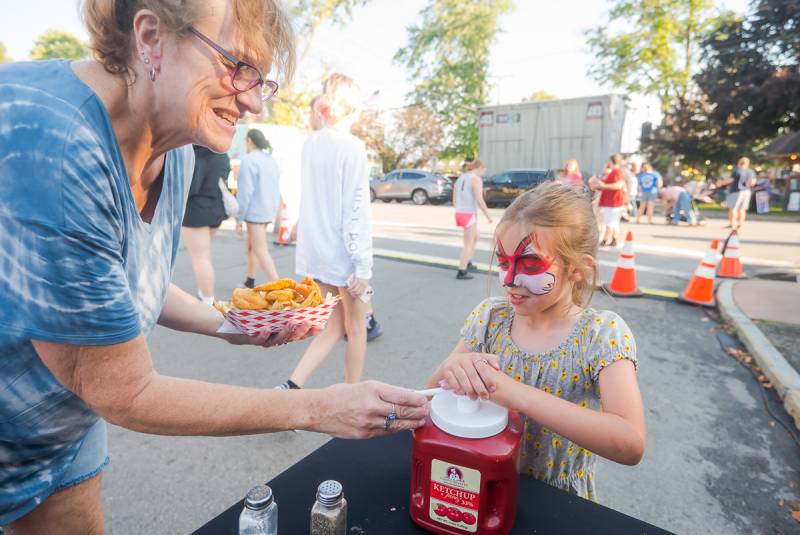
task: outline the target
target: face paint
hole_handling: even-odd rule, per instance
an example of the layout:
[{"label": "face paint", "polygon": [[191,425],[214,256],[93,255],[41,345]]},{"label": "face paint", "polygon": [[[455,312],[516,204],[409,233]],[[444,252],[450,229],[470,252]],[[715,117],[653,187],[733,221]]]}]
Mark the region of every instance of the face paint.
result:
[{"label": "face paint", "polygon": [[[554,258],[544,255],[539,255],[535,250],[530,236],[526,236],[517,247],[513,254],[509,255],[504,252],[502,245],[498,240],[496,253],[499,265],[499,278],[502,285],[506,287],[522,287],[534,295],[545,295],[552,291],[555,281],[554,275],[547,271],[554,262]],[[537,249],[541,249],[535,234],[532,235]]]}]

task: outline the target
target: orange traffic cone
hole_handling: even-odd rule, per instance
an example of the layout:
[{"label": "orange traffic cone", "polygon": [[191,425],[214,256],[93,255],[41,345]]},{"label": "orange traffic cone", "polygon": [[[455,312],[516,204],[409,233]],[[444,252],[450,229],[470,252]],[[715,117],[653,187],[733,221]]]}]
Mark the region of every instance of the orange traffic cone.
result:
[{"label": "orange traffic cone", "polygon": [[286,214],[286,207],[284,203],[282,206],[279,222],[278,239],[276,243],[279,245],[287,245],[290,243],[291,239],[290,240],[291,229],[289,225],[289,220]]},{"label": "orange traffic cone", "polygon": [[723,251],[723,257],[720,264],[717,276],[723,278],[744,278],[745,276],[740,259],[739,241],[737,231],[733,229],[726,243],[727,244]]},{"label": "orange traffic cone", "polygon": [[719,244],[719,240],[714,239],[711,243],[710,247],[683,293],[680,294],[679,300],[687,303],[708,306],[715,306],[713,291],[714,287],[715,272],[717,264],[717,252]]},{"label": "orange traffic cone", "polygon": [[637,297],[642,295],[637,286],[636,277],[632,237],[632,232],[628,232],[614,274],[610,283],[603,286],[607,292],[614,296],[629,297]]}]

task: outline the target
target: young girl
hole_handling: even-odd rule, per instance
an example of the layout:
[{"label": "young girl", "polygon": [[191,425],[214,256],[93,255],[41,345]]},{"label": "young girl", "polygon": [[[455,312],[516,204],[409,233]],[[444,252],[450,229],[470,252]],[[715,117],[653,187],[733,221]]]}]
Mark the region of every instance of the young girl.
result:
[{"label": "young girl", "polygon": [[551,182],[542,185],[520,196],[506,211],[496,230],[496,251],[500,277],[506,296],[486,299],[473,310],[461,331],[462,339],[430,379],[429,387],[437,384],[461,394],[489,399],[520,413],[525,425],[521,463],[522,472],[562,489],[596,501],[594,473],[598,455],[623,464],[636,465],[644,454],[645,428],[642,404],[636,378],[636,349],[633,337],[623,319],[613,312],[596,310],[587,306],[597,279],[596,255],[598,234],[589,199],[565,184]]},{"label": "young girl", "polygon": [[313,340],[287,382],[280,386],[287,388],[302,387],[310,375],[324,360],[343,335],[348,335],[345,355],[345,382],[354,383],[360,380],[364,365],[367,338],[366,319],[367,304],[360,298],[368,290],[373,266],[372,250],[368,161],[364,143],[349,132],[360,113],[360,97],[358,87],[349,77],[334,73],[325,82],[322,93],[315,103],[323,124],[321,129],[311,134],[303,146],[301,174],[302,186],[296,255],[296,271],[298,275],[312,277],[319,282],[324,294],[329,292],[341,296],[341,301],[332,314],[324,331]]}]

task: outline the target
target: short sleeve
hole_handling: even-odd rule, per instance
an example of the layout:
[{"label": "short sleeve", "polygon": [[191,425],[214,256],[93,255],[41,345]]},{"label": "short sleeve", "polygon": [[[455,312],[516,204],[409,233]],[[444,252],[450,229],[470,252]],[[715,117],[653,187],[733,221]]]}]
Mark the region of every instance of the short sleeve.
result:
[{"label": "short sleeve", "polygon": [[471,351],[485,353],[494,353],[490,350],[492,343],[492,339],[496,335],[500,325],[503,321],[499,316],[505,313],[500,310],[500,302],[495,298],[490,298],[485,300],[475,307],[465,320],[460,334],[467,348]]},{"label": "short sleeve", "polygon": [[630,360],[638,370],[635,340],[631,331],[624,320],[614,312],[606,311],[599,311],[593,316],[594,338],[589,350],[589,364],[592,380],[596,382],[601,371],[606,367],[613,363],[623,359]]},{"label": "short sleeve", "polygon": [[51,154],[33,155],[36,165],[24,180],[46,194],[35,197],[26,196],[25,188],[16,187],[14,182],[21,179],[4,176],[0,181],[3,198],[0,202],[0,274],[0,327],[13,337],[74,344],[100,345],[118,343],[132,339],[140,332],[140,321],[124,266],[123,256],[124,238],[123,214],[119,206],[119,198],[126,193],[118,190],[112,177],[117,171],[111,159],[103,149],[101,139],[78,121],[53,146]]}]

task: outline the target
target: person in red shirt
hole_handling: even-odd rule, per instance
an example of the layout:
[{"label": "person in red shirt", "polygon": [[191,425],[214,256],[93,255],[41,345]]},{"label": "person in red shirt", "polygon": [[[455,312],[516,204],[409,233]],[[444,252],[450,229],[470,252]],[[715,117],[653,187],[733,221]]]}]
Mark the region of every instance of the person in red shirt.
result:
[{"label": "person in red shirt", "polygon": [[614,154],[609,159],[610,169],[602,180],[597,177],[590,178],[590,188],[601,191],[599,200],[600,214],[600,226],[601,246],[615,247],[620,232],[619,225],[626,201],[625,186],[625,178],[621,168],[622,158],[621,154]]}]

